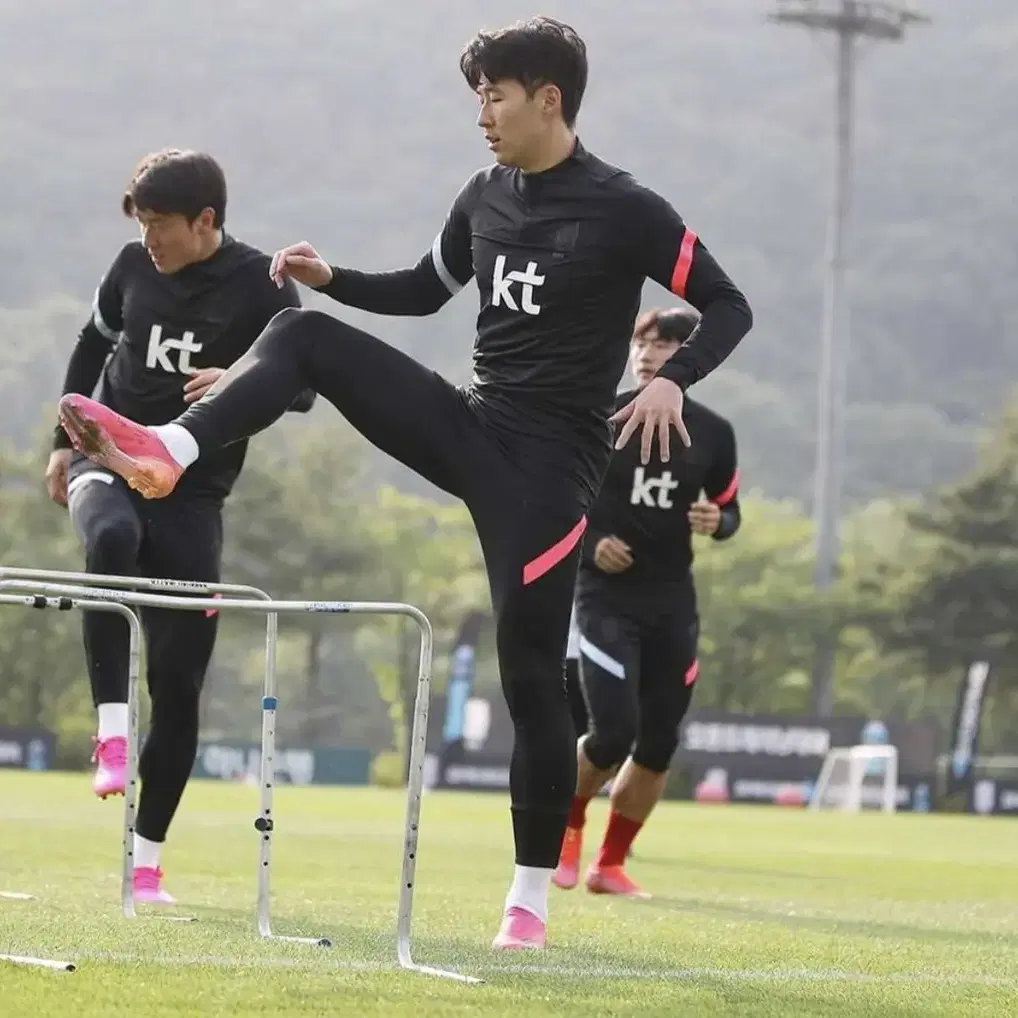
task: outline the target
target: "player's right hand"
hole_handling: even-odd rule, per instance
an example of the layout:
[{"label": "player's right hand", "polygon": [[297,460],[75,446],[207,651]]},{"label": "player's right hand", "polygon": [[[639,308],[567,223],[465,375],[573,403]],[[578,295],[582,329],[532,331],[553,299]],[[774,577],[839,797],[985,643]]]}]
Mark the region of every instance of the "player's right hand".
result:
[{"label": "player's right hand", "polygon": [[287,276],[308,287],[320,287],[330,283],[333,274],[330,266],[308,242],[302,242],[277,251],[272,258],[268,274],[281,289]]},{"label": "player's right hand", "polygon": [[56,449],[51,454],[45,472],[45,480],[48,494],[51,499],[59,505],[67,506],[67,495],[68,473],[73,454],[72,449]]},{"label": "player's right hand", "polygon": [[594,555],[595,565],[602,571],[610,574],[619,573],[629,568],[633,562],[630,546],[620,539],[614,536],[608,536],[600,539],[595,546]]}]

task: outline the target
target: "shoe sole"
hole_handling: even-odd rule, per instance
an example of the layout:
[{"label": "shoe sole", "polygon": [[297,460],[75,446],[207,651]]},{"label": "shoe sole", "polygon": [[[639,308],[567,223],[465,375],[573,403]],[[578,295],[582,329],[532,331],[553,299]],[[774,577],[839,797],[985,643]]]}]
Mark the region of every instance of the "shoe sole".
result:
[{"label": "shoe sole", "polygon": [[167,476],[171,471],[167,465],[151,458],[135,459],[122,452],[116,445],[99,422],[95,421],[68,403],[60,408],[59,419],[77,450],[94,462],[117,474],[132,488],[148,499],[166,497],[174,487],[174,480]]}]

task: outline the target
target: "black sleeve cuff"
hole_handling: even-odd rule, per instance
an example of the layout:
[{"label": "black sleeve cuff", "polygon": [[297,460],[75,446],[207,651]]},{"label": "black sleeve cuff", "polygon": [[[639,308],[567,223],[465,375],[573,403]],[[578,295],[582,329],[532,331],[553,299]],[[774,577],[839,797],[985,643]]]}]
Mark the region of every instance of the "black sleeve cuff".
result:
[{"label": "black sleeve cuff", "polygon": [[741,515],[736,507],[726,507],[722,509],[720,522],[718,528],[712,536],[712,540],[721,541],[726,540],[733,536],[739,528],[741,520]]}]

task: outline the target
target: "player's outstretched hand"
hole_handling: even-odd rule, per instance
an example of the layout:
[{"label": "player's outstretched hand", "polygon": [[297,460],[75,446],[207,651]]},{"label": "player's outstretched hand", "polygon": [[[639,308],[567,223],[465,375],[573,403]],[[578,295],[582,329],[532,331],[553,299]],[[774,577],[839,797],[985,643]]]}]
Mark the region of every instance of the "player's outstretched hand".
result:
[{"label": "player's outstretched hand", "polygon": [[330,266],[308,242],[302,242],[277,251],[272,258],[268,274],[281,289],[287,276],[308,287],[320,287],[330,283],[333,274]]},{"label": "player's outstretched hand", "polygon": [[645,465],[649,463],[655,433],[657,434],[662,463],[670,460],[670,425],[675,427],[684,446],[689,447],[691,442],[682,418],[684,397],[680,387],[666,378],[656,377],[648,383],[639,395],[610,418],[612,424],[625,423],[614,447],[620,449],[626,445],[638,427],[642,425],[641,442],[641,462]]}]

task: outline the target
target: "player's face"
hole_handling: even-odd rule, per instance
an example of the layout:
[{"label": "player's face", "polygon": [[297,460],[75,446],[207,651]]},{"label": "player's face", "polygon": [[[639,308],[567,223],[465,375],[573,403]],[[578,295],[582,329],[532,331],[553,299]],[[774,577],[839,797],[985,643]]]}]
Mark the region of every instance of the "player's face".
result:
[{"label": "player's face", "polygon": [[180,214],[169,214],[138,210],[136,216],[141,232],[142,240],[157,271],[164,274],[172,274],[206,256],[209,230],[211,223],[211,210],[205,210],[193,223]]},{"label": "player's face", "polygon": [[544,109],[543,90],[539,89],[531,96],[520,82],[508,80],[492,83],[482,79],[477,91],[481,106],[477,122],[484,133],[487,144],[499,164],[527,169],[528,165],[538,160],[550,119]]},{"label": "player's face", "polygon": [[633,337],[631,344],[631,359],[633,373],[638,386],[643,387],[650,381],[677,350],[680,344],[674,340],[661,339],[655,329],[639,337]]}]

